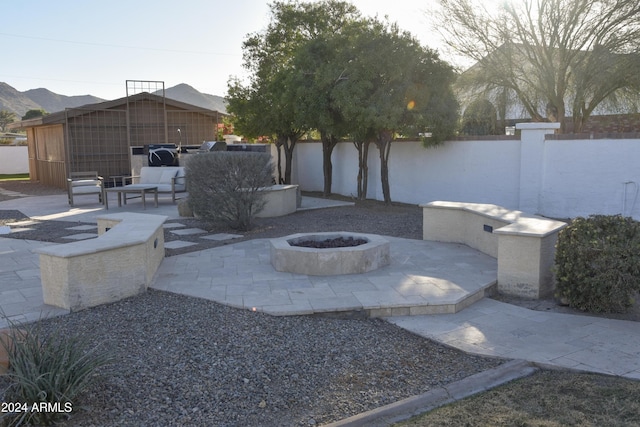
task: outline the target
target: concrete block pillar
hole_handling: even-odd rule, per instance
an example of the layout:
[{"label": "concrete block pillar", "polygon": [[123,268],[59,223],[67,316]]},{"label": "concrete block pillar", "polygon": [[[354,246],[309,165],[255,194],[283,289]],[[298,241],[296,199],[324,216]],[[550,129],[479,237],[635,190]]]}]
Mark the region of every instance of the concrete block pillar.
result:
[{"label": "concrete block pillar", "polygon": [[544,164],[545,134],[552,134],[560,127],[560,123],[518,123],[515,128],[521,130],[520,178],[520,187],[519,210],[534,213],[539,213],[541,209],[541,198],[544,173]]}]

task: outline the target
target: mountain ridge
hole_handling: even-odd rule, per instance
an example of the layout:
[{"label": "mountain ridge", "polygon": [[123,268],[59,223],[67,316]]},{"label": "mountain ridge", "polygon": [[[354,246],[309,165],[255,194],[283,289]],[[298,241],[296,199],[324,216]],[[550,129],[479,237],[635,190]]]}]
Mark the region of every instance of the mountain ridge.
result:
[{"label": "mountain ridge", "polygon": [[[21,92],[4,82],[0,82],[0,110],[7,110],[14,113],[20,119],[28,110],[37,109],[42,109],[50,113],[61,111],[67,108],[73,108],[85,105],[103,102],[107,100],[91,95],[68,96],[55,93],[45,88],[31,89]],[[223,97],[203,93],[184,82],[170,88],[165,89],[165,97],[197,106],[199,107],[226,113],[226,101]]]}]

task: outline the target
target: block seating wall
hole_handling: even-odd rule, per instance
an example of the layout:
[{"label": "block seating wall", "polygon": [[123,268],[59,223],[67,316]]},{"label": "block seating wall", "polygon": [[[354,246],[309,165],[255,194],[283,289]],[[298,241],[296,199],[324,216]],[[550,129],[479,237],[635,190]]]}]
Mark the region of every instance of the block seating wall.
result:
[{"label": "block seating wall", "polygon": [[164,257],[164,236],[162,224],[166,221],[167,216],[130,213],[126,212],[98,217],[98,237],[93,239],[39,248],[34,251],[40,255],[40,268],[44,303],[73,311],[80,310],[115,301],[141,293],[147,289]]},{"label": "block seating wall", "polygon": [[265,202],[265,206],[263,210],[255,215],[257,217],[262,217],[262,218],[283,216],[295,212],[297,208],[298,190],[298,185],[274,185],[269,187],[265,187],[262,192],[263,199]]},{"label": "block seating wall", "polygon": [[169,166],[167,167],[141,167],[139,176],[131,176],[132,183],[124,186],[126,188],[136,189],[142,186],[148,186],[150,185],[157,186],[158,193],[170,193],[172,197],[172,202],[176,202],[176,193],[186,192],[186,188],[185,167],[177,167]]},{"label": "block seating wall", "polygon": [[86,172],[72,172],[67,180],[68,201],[70,206],[74,206],[74,196],[85,195],[97,195],[99,203],[104,204],[105,197],[104,190],[104,179],[95,171],[88,171]]},{"label": "block seating wall", "polygon": [[503,208],[497,205],[438,201],[420,205],[423,209],[423,240],[462,243],[497,259],[498,266],[497,289],[503,294],[532,299],[544,298],[552,295],[554,287],[552,268],[554,263],[555,247],[559,231],[567,225],[562,222]]}]

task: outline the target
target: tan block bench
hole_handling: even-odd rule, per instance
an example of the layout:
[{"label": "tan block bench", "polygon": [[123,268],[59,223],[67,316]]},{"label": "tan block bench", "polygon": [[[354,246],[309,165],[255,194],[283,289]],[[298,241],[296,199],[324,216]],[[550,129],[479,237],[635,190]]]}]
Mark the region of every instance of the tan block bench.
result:
[{"label": "tan block bench", "polygon": [[423,209],[423,240],[462,243],[497,259],[498,267],[497,287],[499,292],[509,295],[535,299],[550,296],[554,288],[552,269],[554,263],[555,245],[559,231],[567,225],[566,223],[507,209],[496,205],[440,201],[436,201],[420,205]]},{"label": "tan block bench", "polygon": [[43,291],[44,303],[74,311],[116,301],[146,291],[164,257],[164,234],[162,226],[167,216],[132,213],[118,213],[98,217],[98,238],[39,248],[34,251],[40,255],[40,268]]},{"label": "tan block bench", "polygon": [[256,217],[266,218],[282,216],[290,214],[296,211],[297,209],[298,185],[273,185],[273,186],[261,188],[260,194],[262,195],[262,199],[265,203],[263,210],[257,213]]}]

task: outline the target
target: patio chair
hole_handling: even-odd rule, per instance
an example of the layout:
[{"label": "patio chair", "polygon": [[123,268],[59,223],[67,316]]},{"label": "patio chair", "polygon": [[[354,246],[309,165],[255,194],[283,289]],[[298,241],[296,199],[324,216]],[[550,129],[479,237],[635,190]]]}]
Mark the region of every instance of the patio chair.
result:
[{"label": "patio chair", "polygon": [[104,191],[104,179],[95,171],[90,171],[86,172],[72,172],[67,180],[68,200],[70,206],[74,206],[74,196],[82,195],[97,194],[99,203],[104,204],[104,200],[105,196]]}]

